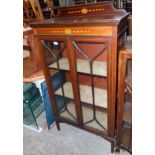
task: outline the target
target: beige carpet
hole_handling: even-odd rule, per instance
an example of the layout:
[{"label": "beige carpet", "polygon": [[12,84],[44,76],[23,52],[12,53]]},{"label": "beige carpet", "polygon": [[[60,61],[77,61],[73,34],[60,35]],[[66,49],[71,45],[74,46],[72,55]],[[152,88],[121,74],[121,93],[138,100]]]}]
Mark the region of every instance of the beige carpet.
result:
[{"label": "beige carpet", "polygon": [[[26,155],[116,155],[116,153],[111,154],[110,151],[110,143],[102,138],[100,137],[74,127],[63,123],[60,124],[61,130],[62,131],[58,131],[54,125],[50,130],[47,130],[47,128],[45,120],[45,114],[43,113],[38,119],[38,121],[39,125],[44,129],[40,132],[37,132],[30,129],[24,127],[23,130],[23,154]],[[130,154],[125,151],[121,151],[120,155],[128,155]]]}]

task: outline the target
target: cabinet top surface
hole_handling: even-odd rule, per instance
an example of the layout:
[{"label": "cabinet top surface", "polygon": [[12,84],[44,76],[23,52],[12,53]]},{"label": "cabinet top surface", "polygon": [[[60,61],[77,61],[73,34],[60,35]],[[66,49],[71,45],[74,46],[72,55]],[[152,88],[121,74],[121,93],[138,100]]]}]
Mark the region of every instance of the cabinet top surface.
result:
[{"label": "cabinet top surface", "polygon": [[84,26],[114,26],[119,24],[122,19],[128,17],[129,13],[128,14],[125,10],[119,9],[115,9],[112,3],[110,2],[105,2],[107,3],[102,3],[90,5],[82,5],[75,7],[69,7],[59,8],[58,10],[59,14],[55,17],[54,18],[38,22],[34,22],[30,24],[31,27],[36,28],[40,28],[61,27],[65,27]]}]

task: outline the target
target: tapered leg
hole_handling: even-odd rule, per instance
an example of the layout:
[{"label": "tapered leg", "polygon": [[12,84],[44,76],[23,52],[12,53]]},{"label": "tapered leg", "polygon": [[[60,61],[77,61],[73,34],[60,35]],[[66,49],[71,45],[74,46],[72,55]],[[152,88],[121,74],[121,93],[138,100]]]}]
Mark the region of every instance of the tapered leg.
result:
[{"label": "tapered leg", "polygon": [[56,121],[57,130],[61,131],[60,130],[60,126],[58,121]]},{"label": "tapered leg", "polygon": [[114,153],[114,149],[115,143],[113,142],[111,142],[111,153]]},{"label": "tapered leg", "polygon": [[116,152],[120,153],[120,147],[117,145],[115,149],[115,153]]}]

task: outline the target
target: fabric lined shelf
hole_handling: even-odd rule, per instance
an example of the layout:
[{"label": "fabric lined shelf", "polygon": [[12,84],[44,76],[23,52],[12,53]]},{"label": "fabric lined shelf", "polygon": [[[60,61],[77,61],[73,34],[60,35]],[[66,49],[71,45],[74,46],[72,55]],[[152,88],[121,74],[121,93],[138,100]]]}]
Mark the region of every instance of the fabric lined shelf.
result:
[{"label": "fabric lined shelf", "polygon": [[[107,75],[107,64],[106,62],[94,61],[93,66],[93,75],[104,76],[106,77]],[[77,71],[83,73],[90,74],[90,69],[89,62],[86,60],[81,59],[77,59]],[[60,69],[65,70],[69,70],[69,63],[67,58],[61,58],[60,60],[59,58],[59,63]],[[51,68],[53,68],[57,69],[58,67],[56,62],[48,66]]]},{"label": "fabric lined shelf", "polygon": [[[95,100],[95,105],[100,107],[107,108],[107,91],[106,89],[94,88]],[[91,86],[81,85],[79,85],[80,91],[80,98],[81,102],[84,102],[89,104],[93,104],[92,94],[92,90]],[[71,82],[67,82],[63,85],[64,91],[64,96],[69,98],[71,99],[75,98],[73,96],[73,92]],[[60,88],[54,93],[57,95],[63,96],[62,95],[62,88]]]}]

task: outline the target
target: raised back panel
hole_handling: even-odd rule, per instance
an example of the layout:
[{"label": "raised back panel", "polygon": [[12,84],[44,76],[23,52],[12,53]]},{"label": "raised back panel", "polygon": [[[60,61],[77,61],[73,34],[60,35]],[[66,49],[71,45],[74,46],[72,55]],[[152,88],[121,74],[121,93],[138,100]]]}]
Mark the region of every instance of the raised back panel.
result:
[{"label": "raised back panel", "polygon": [[116,10],[113,5],[113,2],[111,1],[105,1],[107,2],[95,3],[88,4],[83,5],[63,7],[56,7],[54,8],[55,16],[56,17],[61,17],[78,16],[86,16],[90,15],[107,14],[118,14],[124,12],[123,10]]}]

